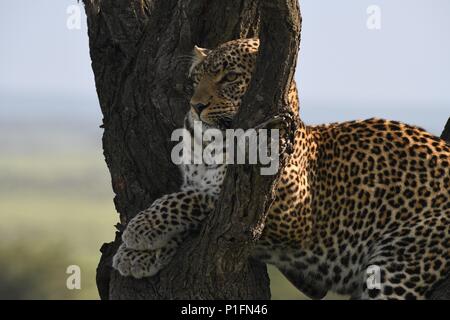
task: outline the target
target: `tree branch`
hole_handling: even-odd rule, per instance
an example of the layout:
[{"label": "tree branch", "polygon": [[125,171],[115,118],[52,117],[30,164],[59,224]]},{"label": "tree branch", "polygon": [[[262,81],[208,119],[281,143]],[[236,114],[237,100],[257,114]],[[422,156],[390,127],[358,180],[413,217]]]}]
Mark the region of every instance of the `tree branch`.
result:
[{"label": "tree branch", "polygon": [[450,143],[450,118],[449,118],[441,135],[441,139],[442,139]]}]

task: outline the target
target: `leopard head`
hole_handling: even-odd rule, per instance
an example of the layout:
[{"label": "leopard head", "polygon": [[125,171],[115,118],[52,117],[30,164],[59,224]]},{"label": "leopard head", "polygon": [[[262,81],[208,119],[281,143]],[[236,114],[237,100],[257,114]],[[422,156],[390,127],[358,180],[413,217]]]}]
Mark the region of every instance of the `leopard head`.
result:
[{"label": "leopard head", "polygon": [[211,126],[221,128],[228,128],[234,116],[240,107],[242,98],[246,91],[250,82],[252,73],[255,67],[259,44],[259,40],[255,38],[250,39],[239,39],[224,43],[214,49],[194,48],[194,56],[190,71],[190,75],[194,83],[194,92],[190,102],[190,111],[194,119],[199,120]]}]

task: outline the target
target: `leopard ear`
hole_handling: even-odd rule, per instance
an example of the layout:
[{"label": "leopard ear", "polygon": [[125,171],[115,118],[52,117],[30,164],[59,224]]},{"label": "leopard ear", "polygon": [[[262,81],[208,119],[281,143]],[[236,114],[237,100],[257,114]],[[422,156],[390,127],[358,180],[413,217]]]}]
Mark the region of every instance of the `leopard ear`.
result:
[{"label": "leopard ear", "polygon": [[194,48],[194,53],[197,59],[202,60],[204,60],[207,56],[209,52],[209,50],[208,49],[199,47],[195,45]]},{"label": "leopard ear", "polygon": [[197,47],[199,46],[194,46],[192,63],[189,70],[189,76],[191,76],[194,69],[194,68],[205,60],[210,50],[203,48]]}]

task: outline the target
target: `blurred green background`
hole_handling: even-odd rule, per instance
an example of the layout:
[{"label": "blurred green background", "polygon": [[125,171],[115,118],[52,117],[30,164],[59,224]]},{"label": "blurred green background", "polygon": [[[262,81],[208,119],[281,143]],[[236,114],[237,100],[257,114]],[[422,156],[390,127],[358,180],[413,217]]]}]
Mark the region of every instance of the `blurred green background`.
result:
[{"label": "blurred green background", "polygon": [[[97,299],[98,295],[95,285],[95,270],[99,257],[99,249],[102,243],[114,238],[114,225],[117,220],[112,200],[112,194],[107,169],[99,145],[99,136],[92,130],[84,130],[81,126],[77,129],[66,119],[59,119],[59,126],[48,120],[47,129],[42,129],[42,118],[38,127],[31,121],[16,121],[13,127],[4,125],[0,127],[0,145],[2,152],[0,156],[0,209],[2,222],[0,226],[0,293],[0,299]],[[81,269],[81,290],[68,290],[66,286],[66,270],[69,265],[78,265]]]}]

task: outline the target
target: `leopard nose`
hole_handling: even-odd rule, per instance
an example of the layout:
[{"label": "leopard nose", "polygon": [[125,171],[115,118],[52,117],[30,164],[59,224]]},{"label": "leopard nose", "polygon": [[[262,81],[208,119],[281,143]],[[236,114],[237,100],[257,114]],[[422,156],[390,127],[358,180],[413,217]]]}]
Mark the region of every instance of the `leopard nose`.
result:
[{"label": "leopard nose", "polygon": [[192,107],[198,115],[200,115],[202,111],[208,107],[209,106],[201,103],[197,103],[199,104],[192,105]]}]

